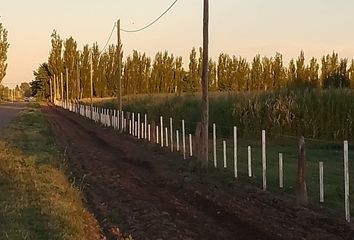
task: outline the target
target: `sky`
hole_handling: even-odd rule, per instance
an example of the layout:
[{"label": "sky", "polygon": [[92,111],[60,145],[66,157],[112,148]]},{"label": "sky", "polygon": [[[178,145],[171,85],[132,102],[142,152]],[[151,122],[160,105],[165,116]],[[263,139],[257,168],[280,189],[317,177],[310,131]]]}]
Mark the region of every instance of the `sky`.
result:
[{"label": "sky", "polygon": [[[336,51],[342,57],[354,59],[354,18],[352,12],[354,8],[354,0],[299,0],[295,1],[285,0],[210,0],[210,55],[215,61],[220,53],[227,53],[231,55],[242,56],[250,60],[257,54],[264,56],[274,56],[276,52],[282,52],[285,62],[298,56],[303,49],[307,58],[318,57]],[[8,72],[2,84],[12,87],[22,82],[30,82],[33,78],[33,72],[42,63],[47,61],[50,49],[50,36],[54,28],[64,40],[71,36],[77,41],[80,50],[84,44],[92,44],[97,42],[102,48],[105,44],[116,20],[121,19],[121,27],[127,30],[140,28],[151,22],[167,8],[175,0],[63,0],[59,1],[41,0],[1,0],[0,7],[0,19],[9,33]],[[137,33],[122,33],[123,50],[126,57],[134,50],[146,52],[148,56],[154,57],[157,52],[167,50],[175,55],[182,56],[186,66],[191,48],[202,46],[202,20],[203,0],[179,0],[172,10],[153,26],[144,31]],[[116,32],[109,43],[117,43]]]}]

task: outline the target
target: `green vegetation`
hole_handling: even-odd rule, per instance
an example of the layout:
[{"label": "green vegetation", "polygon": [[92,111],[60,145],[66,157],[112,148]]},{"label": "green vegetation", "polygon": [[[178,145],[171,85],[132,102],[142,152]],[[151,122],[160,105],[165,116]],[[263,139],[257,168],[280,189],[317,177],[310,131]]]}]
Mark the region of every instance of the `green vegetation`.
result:
[{"label": "green vegetation", "polygon": [[0,85],[5,75],[6,77],[7,63],[6,65],[7,58],[7,54],[9,46],[8,39],[8,31],[4,28],[2,23],[0,23]]},{"label": "green vegetation", "polygon": [[39,108],[33,105],[27,109],[7,128],[1,131],[0,144],[0,216],[0,238],[13,240],[20,239],[34,239],[38,240],[57,239],[93,239],[99,239],[100,232],[96,221],[85,209],[79,192],[67,179],[65,172],[65,161],[61,161],[64,157],[59,154]]},{"label": "green vegetation", "polygon": [[[354,127],[353,123],[354,119],[354,93],[350,90],[309,90],[305,91],[288,91],[248,92],[244,93],[240,92],[220,93],[215,92],[210,94],[210,124],[215,123],[218,127],[218,135],[228,137],[232,132],[232,127],[236,125],[239,129],[239,135],[243,137],[258,136],[262,130],[266,130],[270,134],[275,135],[288,135],[297,136],[302,135],[308,138],[324,139],[329,140],[354,140]],[[127,97],[124,98],[124,110],[128,112],[134,112],[147,113],[150,119],[157,122],[160,116],[169,117],[173,117],[175,121],[186,120],[188,128],[194,131],[196,122],[199,122],[201,118],[200,99],[199,95],[188,94],[178,95],[173,94],[169,95],[147,95]],[[96,104],[110,108],[116,108],[116,100],[106,100]]]}]

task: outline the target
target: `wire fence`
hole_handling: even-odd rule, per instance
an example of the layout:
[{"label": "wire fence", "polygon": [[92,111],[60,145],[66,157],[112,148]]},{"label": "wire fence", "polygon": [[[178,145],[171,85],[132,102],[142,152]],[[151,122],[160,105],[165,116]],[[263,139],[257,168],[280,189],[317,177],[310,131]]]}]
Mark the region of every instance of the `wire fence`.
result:
[{"label": "wire fence", "polygon": [[[285,194],[294,194],[298,171],[299,137],[272,133],[262,131],[258,137],[248,136],[239,136],[237,126],[218,125],[211,123],[209,129],[209,166],[217,171],[221,171],[228,174],[238,181],[246,181],[257,185],[263,189]],[[316,204],[333,209],[345,215],[346,220],[350,222],[350,214],[354,209],[349,204],[350,197],[354,197],[354,192],[350,191],[349,176],[354,174],[354,163],[348,159],[354,159],[354,146],[344,142],[313,139],[305,139],[307,160],[306,177],[307,189],[310,203]],[[198,140],[194,135],[198,123],[181,119],[176,119],[171,116],[150,117],[146,113],[128,112],[121,112],[116,109],[109,109],[102,107],[93,107],[79,103],[55,101],[56,105],[81,115],[107,127],[111,127],[119,131],[158,145],[171,151],[181,153],[184,159],[194,157],[197,152]],[[222,128],[227,129],[234,134],[222,134]]]}]

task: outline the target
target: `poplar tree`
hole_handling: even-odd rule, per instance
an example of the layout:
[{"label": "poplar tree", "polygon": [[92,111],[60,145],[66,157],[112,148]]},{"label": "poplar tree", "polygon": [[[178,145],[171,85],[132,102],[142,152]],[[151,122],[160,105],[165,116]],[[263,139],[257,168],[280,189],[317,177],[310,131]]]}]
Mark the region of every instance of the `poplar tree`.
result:
[{"label": "poplar tree", "polygon": [[0,23],[0,85],[6,74],[7,66],[8,66],[6,62],[7,60],[7,54],[9,46],[8,39],[7,40],[8,35],[8,31],[3,27],[2,23]]}]

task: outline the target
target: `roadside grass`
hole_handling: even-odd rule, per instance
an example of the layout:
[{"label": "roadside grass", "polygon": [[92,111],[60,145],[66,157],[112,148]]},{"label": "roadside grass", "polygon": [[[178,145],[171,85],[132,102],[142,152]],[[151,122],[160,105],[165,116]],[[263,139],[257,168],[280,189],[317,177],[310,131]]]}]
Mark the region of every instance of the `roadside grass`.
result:
[{"label": "roadside grass", "polygon": [[100,239],[100,229],[95,219],[85,208],[81,194],[68,180],[65,163],[62,156],[56,147],[38,105],[30,104],[7,128],[0,131],[0,239],[33,239],[37,240],[58,239],[83,240]]}]

